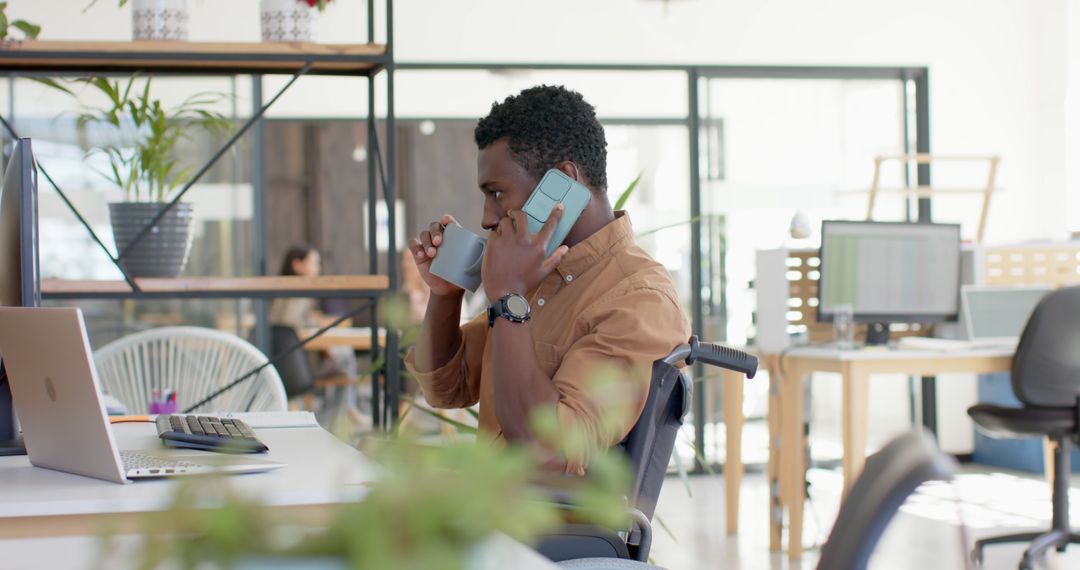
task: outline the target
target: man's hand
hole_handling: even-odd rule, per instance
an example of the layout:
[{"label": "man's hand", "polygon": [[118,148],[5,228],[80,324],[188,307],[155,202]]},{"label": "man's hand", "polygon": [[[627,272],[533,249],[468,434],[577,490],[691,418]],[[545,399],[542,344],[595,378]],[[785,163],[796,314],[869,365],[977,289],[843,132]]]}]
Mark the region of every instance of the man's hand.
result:
[{"label": "man's hand", "polygon": [[564,206],[557,203],[538,234],[529,233],[527,215],[519,210],[510,210],[489,237],[483,260],[482,273],[484,288],[489,300],[494,301],[510,293],[525,294],[534,288],[552,271],[556,268],[568,250],[568,246],[560,245],[549,258],[544,257],[551,237],[563,214]]},{"label": "man's hand", "polygon": [[430,224],[429,229],[420,233],[419,236],[410,240],[409,246],[422,279],[429,286],[432,295],[441,297],[460,296],[465,290],[431,273],[430,267],[443,241],[443,231],[446,226],[457,221],[447,213],[437,222]]}]

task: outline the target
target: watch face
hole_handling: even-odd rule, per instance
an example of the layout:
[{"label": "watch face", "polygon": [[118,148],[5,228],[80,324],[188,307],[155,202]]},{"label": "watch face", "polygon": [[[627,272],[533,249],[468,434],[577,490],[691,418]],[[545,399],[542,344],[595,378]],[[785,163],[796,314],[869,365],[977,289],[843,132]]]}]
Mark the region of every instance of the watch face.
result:
[{"label": "watch face", "polygon": [[505,301],[505,305],[509,313],[516,317],[522,318],[528,315],[530,307],[526,299],[518,295],[509,295]]}]

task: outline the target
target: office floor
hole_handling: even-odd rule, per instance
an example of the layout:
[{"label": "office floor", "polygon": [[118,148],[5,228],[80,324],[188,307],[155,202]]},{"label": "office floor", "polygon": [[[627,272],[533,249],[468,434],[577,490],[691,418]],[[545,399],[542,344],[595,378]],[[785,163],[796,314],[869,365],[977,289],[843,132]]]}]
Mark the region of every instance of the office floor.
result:
[{"label": "office floor", "polygon": [[[841,479],[838,470],[813,469],[809,475],[812,501],[807,505],[804,544],[809,548],[801,561],[790,563],[785,555],[768,551],[767,490],[763,472],[747,473],[742,487],[739,535],[726,536],[723,476],[691,476],[688,487],[677,477],[669,477],[665,484],[656,515],[671,531],[670,535],[657,523],[652,556],[655,563],[671,569],[779,570],[783,569],[814,569],[819,554],[816,546],[825,540],[839,505]],[[871,570],[918,570],[964,568],[962,556],[969,548],[961,545],[959,512],[968,527],[969,541],[986,536],[1048,528],[1050,523],[1049,487],[1041,477],[1013,472],[1003,472],[965,464],[955,485],[925,485],[907,502],[885,532],[870,564]],[[985,570],[1015,569],[1025,545],[992,546],[986,550]],[[1051,570],[1080,567],[1080,544],[1063,554],[1051,552],[1040,568]],[[1080,476],[1073,476],[1070,495],[1073,526],[1080,526]],[[961,509],[957,509],[956,496],[961,498]]]}]

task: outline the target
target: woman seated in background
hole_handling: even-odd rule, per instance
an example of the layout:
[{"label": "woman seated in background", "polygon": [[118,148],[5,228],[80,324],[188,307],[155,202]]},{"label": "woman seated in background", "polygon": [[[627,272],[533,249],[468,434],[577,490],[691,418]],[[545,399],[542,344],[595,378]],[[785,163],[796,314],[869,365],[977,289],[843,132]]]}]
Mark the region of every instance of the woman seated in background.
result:
[{"label": "woman seated in background", "polygon": [[[309,298],[279,298],[272,301],[269,312],[269,320],[271,325],[287,326],[295,330],[298,339],[305,339],[310,329],[324,327],[334,321],[334,317],[324,314],[317,306],[315,299]],[[292,276],[315,277],[320,275],[322,270],[320,253],[313,246],[300,244],[290,247],[283,258],[280,272],[281,276]],[[354,378],[357,373],[357,362],[353,350],[347,346],[335,346],[327,353],[323,353],[316,371],[316,376],[323,376],[335,374],[344,374]]]},{"label": "woman seated in background", "polygon": [[[273,300],[270,306],[269,319],[271,324],[289,326],[295,330],[299,338],[304,338],[304,329],[324,326],[333,320],[318,309],[313,298],[280,298]],[[321,256],[315,248],[309,245],[294,245],[288,249],[283,259],[280,272],[281,276],[292,276],[315,277],[321,275]]]}]

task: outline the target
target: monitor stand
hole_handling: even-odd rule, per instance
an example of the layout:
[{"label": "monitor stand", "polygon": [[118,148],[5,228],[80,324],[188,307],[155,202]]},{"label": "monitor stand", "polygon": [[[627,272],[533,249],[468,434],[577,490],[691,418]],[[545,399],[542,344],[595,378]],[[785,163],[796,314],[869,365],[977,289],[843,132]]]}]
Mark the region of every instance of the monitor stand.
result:
[{"label": "monitor stand", "polygon": [[0,456],[27,455],[24,440],[20,439],[16,439],[12,440],[0,440]]},{"label": "monitor stand", "polygon": [[865,340],[866,346],[879,346],[888,345],[890,333],[889,323],[885,322],[873,322],[868,324]]}]

